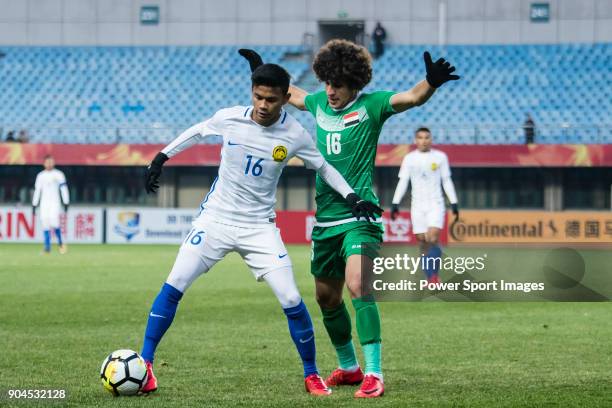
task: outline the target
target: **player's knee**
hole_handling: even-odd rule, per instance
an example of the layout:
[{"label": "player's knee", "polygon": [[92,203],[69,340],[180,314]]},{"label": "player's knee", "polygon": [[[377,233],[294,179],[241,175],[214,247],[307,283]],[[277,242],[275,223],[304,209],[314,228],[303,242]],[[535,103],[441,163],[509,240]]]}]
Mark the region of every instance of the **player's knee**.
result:
[{"label": "player's knee", "polygon": [[324,292],[316,292],[316,298],[317,302],[321,308],[326,309],[333,309],[339,306],[342,301],[342,294],[338,294],[330,291]]},{"label": "player's knee", "polygon": [[302,300],[300,293],[296,290],[287,293],[282,296],[279,300],[281,304],[281,305],[284,309],[289,308],[291,308],[299,305]]},{"label": "player's knee", "polygon": [[357,298],[362,296],[362,286],[361,279],[355,279],[351,280],[347,280],[347,287],[352,298]]},{"label": "player's knee", "polygon": [[174,288],[179,291],[183,293],[188,289],[191,283],[191,281],[187,279],[183,279],[179,276],[169,276],[167,280],[166,279],[166,283]]}]

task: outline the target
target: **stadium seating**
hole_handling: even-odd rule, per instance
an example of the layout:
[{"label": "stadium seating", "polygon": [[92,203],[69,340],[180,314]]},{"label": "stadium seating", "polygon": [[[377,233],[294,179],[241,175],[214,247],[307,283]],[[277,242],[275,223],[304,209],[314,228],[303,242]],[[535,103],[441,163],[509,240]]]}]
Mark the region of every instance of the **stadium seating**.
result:
[{"label": "stadium seating", "polygon": [[[0,61],[0,125],[4,134],[10,129],[28,129],[32,142],[81,143],[165,143],[186,126],[209,116],[220,107],[250,103],[248,66],[237,54],[234,46],[208,46],[204,47],[5,47],[0,50],[6,54]],[[442,49],[432,46],[388,46],[385,55],[374,63],[374,77],[367,89],[405,90],[423,77],[422,52],[428,48],[434,56],[445,55],[457,68],[462,80],[438,90],[431,103],[390,119],[382,135],[382,143],[406,143],[417,125],[431,126],[438,143],[524,143],[524,134],[521,126],[529,112],[536,123],[536,140],[541,143],[612,143],[612,70],[612,44],[579,45],[449,46]],[[311,70],[302,60],[287,60],[282,56],[301,50],[296,46],[257,47],[267,61],[281,63],[297,81]],[[296,116],[308,129],[313,129],[314,121],[308,113],[296,112]]]}]

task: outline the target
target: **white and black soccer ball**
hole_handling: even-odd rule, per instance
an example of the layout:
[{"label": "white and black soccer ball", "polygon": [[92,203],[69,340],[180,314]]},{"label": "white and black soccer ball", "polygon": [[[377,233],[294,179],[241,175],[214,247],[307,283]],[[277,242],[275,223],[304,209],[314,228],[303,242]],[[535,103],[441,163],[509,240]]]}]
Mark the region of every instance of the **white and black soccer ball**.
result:
[{"label": "white and black soccer ball", "polygon": [[101,380],[104,388],[116,396],[123,395],[136,395],[146,382],[147,376],[146,363],[140,355],[134,351],[126,349],[122,349],[113,352],[103,361],[100,372]]}]

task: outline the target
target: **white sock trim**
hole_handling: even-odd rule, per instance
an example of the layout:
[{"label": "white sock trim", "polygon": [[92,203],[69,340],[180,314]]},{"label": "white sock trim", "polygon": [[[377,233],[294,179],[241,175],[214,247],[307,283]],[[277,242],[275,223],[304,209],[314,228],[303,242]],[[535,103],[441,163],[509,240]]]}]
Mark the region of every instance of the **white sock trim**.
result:
[{"label": "white sock trim", "polygon": [[372,372],[366,372],[365,375],[370,375],[374,376],[379,379],[383,384],[384,382],[383,375],[382,373]]},{"label": "white sock trim", "polygon": [[342,370],[346,372],[350,372],[351,373],[356,372],[360,368],[359,364],[352,366],[348,368],[346,368],[338,367]]}]

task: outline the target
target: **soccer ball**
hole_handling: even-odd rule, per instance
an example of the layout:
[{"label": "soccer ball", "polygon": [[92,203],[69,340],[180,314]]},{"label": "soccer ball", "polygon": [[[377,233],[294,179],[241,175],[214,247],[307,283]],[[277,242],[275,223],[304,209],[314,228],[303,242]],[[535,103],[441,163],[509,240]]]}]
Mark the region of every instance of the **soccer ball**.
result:
[{"label": "soccer ball", "polygon": [[135,395],[147,381],[147,375],[146,364],[143,358],[139,354],[134,351],[126,349],[122,349],[113,352],[103,361],[100,372],[101,380],[104,388],[116,396],[123,395]]}]

